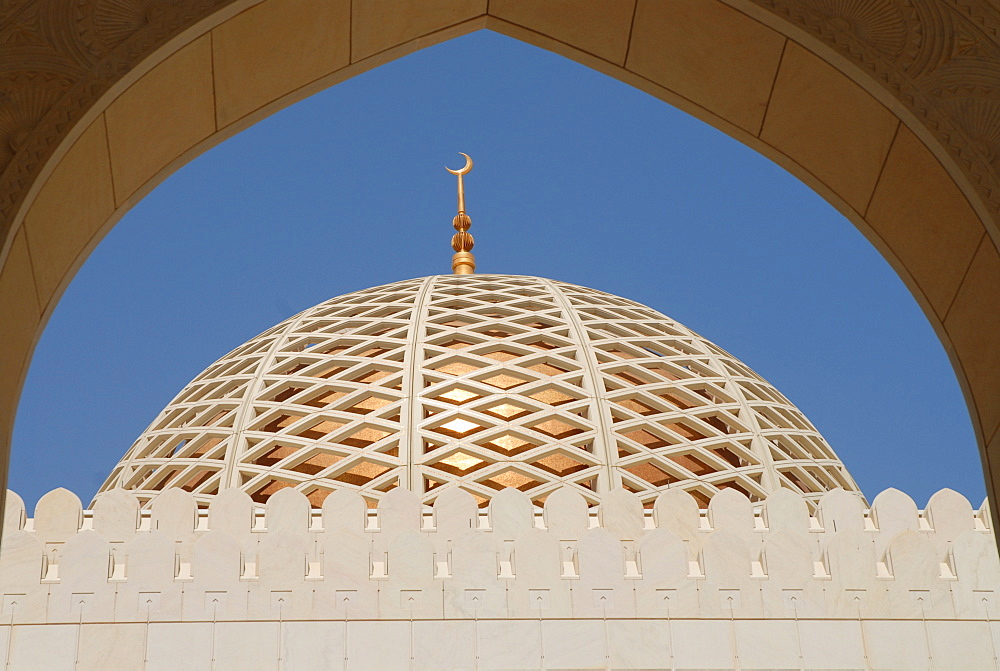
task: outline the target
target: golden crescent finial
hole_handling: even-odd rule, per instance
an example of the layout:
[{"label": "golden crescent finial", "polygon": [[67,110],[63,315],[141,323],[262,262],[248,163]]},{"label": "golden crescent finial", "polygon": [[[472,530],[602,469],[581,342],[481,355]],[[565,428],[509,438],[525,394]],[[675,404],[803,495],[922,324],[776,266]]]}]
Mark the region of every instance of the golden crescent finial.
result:
[{"label": "golden crescent finial", "polygon": [[471,225],[471,218],[465,213],[464,175],[471,171],[473,164],[471,157],[464,153],[459,153],[466,158],[466,165],[458,171],[445,167],[448,172],[457,176],[458,200],[458,213],[453,221],[453,225],[457,232],[452,239],[452,246],[455,252],[452,261],[452,269],[455,274],[473,274],[476,267],[475,258],[471,251],[474,245],[473,236],[467,231]]},{"label": "golden crescent finial", "polygon": [[472,170],[473,166],[473,162],[471,158],[466,154],[462,152],[458,152],[466,158],[466,163],[464,167],[458,170],[452,170],[446,166],[445,169],[450,173],[457,176],[461,176],[466,174]]}]

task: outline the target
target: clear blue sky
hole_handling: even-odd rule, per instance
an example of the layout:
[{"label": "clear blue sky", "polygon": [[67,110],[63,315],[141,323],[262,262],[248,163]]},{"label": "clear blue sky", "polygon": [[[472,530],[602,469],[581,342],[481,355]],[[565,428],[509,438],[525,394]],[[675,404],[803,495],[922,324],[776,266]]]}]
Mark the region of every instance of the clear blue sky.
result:
[{"label": "clear blue sky", "polygon": [[869,498],[890,485],[905,490],[922,507],[937,488],[952,487],[980,505],[985,488],[967,410],[945,352],[907,289],[864,237],[828,204],[780,168],[741,144],[663,102],[561,57],[492,33],[479,32],[418,52],[327,90],[263,121],[185,166],[134,208],[98,247],[67,291],[37,347],[15,426],[11,486],[32,506],[42,492],[65,485],[87,501],[139,433],[187,382],[217,358],[280,320],[335,295],[406,278],[449,272],[455,182],[442,166],[460,167],[462,150],[476,160],[466,186],[480,272],[541,275],[594,287],[650,305],[721,345],[763,375],[801,408],[832,444]]}]

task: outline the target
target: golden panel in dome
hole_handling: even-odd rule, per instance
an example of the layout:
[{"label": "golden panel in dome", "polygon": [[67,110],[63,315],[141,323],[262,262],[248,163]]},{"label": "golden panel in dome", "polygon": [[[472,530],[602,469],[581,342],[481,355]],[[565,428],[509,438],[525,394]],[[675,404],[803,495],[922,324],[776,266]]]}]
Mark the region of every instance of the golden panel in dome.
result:
[{"label": "golden panel in dome", "polygon": [[304,417],[304,415],[284,414],[279,416],[259,429],[262,431],[269,432],[278,432],[290,426]]},{"label": "golden panel in dome", "polygon": [[583,430],[558,419],[553,418],[533,425],[529,427],[557,439],[561,439],[584,432]]},{"label": "golden panel in dome", "polygon": [[333,476],[334,480],[358,486],[366,484],[386,473],[390,467],[367,461],[360,461],[356,465],[340,474]]},{"label": "golden panel in dome", "polygon": [[634,386],[638,386],[648,384],[649,380],[639,374],[638,372],[629,370],[631,371],[620,371],[612,374],[617,378],[626,382]]},{"label": "golden panel in dome", "polygon": [[345,392],[337,391],[326,391],[315,396],[309,400],[304,402],[303,404],[318,408],[322,408],[332,404],[341,398],[347,395]]},{"label": "golden panel in dome", "polygon": [[525,384],[527,380],[516,377],[512,375],[504,374],[499,374],[483,379],[482,381],[491,386],[505,390],[514,388],[521,385]]},{"label": "golden panel in dome", "polygon": [[636,429],[631,431],[622,432],[621,435],[646,447],[652,449],[664,447],[670,444],[668,441],[643,429]]},{"label": "golden panel in dome", "polygon": [[193,458],[203,456],[211,452],[213,448],[220,444],[225,439],[221,437],[209,437],[201,442],[196,449],[186,456]]},{"label": "golden panel in dome", "polygon": [[483,356],[497,361],[504,362],[519,358],[522,356],[516,353],[502,350],[492,352],[481,355]]},{"label": "golden panel in dome", "polygon": [[344,457],[335,454],[320,452],[288,469],[309,475],[314,475],[320,472],[342,460]]},{"label": "golden panel in dome", "polygon": [[666,457],[678,465],[698,476],[706,475],[717,471],[692,453],[686,454],[667,454]]},{"label": "golden panel in dome", "polygon": [[367,373],[363,374],[352,380],[353,382],[365,384],[370,384],[382,379],[390,376],[393,373],[389,371],[376,369]]},{"label": "golden panel in dome", "polygon": [[646,462],[638,464],[626,466],[622,469],[656,487],[664,486],[676,481],[677,479],[652,463]]},{"label": "golden panel in dome", "polygon": [[472,422],[459,418],[454,419],[445,423],[438,427],[439,431],[447,433],[456,437],[461,437],[482,429],[483,427]]},{"label": "golden panel in dome", "polygon": [[549,405],[556,406],[574,400],[574,397],[554,389],[548,389],[532,394],[528,397]]},{"label": "golden panel in dome", "polygon": [[550,376],[557,376],[568,372],[568,370],[558,367],[549,363],[542,362],[527,367],[528,369],[543,375]]},{"label": "golden panel in dome", "polygon": [[453,339],[439,345],[442,347],[453,349],[464,349],[473,345],[474,343],[457,339]]},{"label": "golden panel in dome", "polygon": [[528,345],[537,349],[546,350],[550,350],[558,348],[562,346],[544,339],[536,339],[525,343],[524,344]]},{"label": "golden panel in dome", "polygon": [[293,487],[291,483],[272,479],[267,481],[251,494],[251,499],[258,503],[265,503],[270,496],[284,488]]},{"label": "golden panel in dome", "polygon": [[392,401],[379,397],[371,396],[346,409],[346,411],[358,414],[367,414],[392,403]]},{"label": "golden panel in dome", "polygon": [[280,445],[275,447],[263,455],[253,460],[252,463],[263,466],[271,466],[277,463],[286,457],[295,453],[301,448]]},{"label": "golden panel in dome", "polygon": [[543,483],[515,470],[507,470],[483,480],[482,483],[494,489],[498,490],[509,487],[525,491],[536,487]]},{"label": "golden panel in dome", "polygon": [[552,473],[559,477],[563,477],[587,468],[588,464],[575,460],[564,454],[560,453],[554,453],[543,458],[535,460],[532,465]]},{"label": "golden panel in dome", "polygon": [[502,403],[482,410],[484,413],[496,416],[503,419],[508,420],[516,419],[527,414],[530,414],[533,410],[509,403]]},{"label": "golden panel in dome", "polygon": [[306,429],[300,431],[295,435],[314,440],[322,438],[332,432],[344,426],[346,423],[327,420],[322,420]]},{"label": "golden panel in dome", "polygon": [[465,362],[454,362],[435,368],[436,372],[444,373],[449,375],[458,376],[464,375],[478,370],[481,367]]},{"label": "golden panel in dome", "polygon": [[462,389],[454,389],[440,395],[436,398],[457,404],[461,404],[474,399],[480,398],[480,395],[473,392]]},{"label": "golden panel in dome", "polygon": [[324,367],[315,372],[308,374],[313,377],[324,379],[329,379],[346,370],[346,366],[338,364]]},{"label": "golden panel in dome", "polygon": [[366,427],[340,440],[341,443],[355,447],[366,447],[388,436],[391,432],[370,427]]},{"label": "golden panel in dome", "polygon": [[488,442],[482,443],[482,446],[507,455],[512,456],[536,447],[537,446],[516,436],[507,434],[490,439]]},{"label": "golden panel in dome", "polygon": [[492,463],[480,457],[459,451],[451,455],[432,464],[431,467],[456,475],[464,475],[484,467]]},{"label": "golden panel in dome", "polygon": [[649,415],[657,412],[655,409],[634,399],[624,399],[620,400],[616,400],[615,403],[640,415]]}]

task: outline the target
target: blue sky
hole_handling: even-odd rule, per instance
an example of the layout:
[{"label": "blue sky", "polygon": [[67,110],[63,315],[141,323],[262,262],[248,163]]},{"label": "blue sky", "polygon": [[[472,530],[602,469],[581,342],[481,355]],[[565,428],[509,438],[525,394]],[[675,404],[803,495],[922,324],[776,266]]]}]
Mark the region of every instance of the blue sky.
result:
[{"label": "blue sky", "polygon": [[63,297],[36,351],[15,424],[11,486],[31,506],[44,491],[63,485],[88,500],[133,440],[187,382],[217,358],[280,320],[335,295],[406,278],[449,272],[455,184],[442,166],[461,167],[463,150],[477,162],[465,185],[480,272],[538,275],[583,284],[643,302],[692,328],[742,359],[797,404],[825,435],[869,497],[892,485],[909,493],[921,507],[935,490],[951,486],[978,506],[984,496],[983,476],[967,410],[944,350],[902,281],[849,221],[784,170],[729,137],[648,95],[558,56],[489,32],[477,32],[405,57],[322,92],[250,128],[183,167],[128,213],[87,261]]}]

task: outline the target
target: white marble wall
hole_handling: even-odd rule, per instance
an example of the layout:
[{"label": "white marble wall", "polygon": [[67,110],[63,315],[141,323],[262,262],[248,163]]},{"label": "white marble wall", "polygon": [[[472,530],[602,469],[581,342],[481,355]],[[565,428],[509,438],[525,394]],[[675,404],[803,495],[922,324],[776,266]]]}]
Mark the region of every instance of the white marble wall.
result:
[{"label": "white marble wall", "polygon": [[948,669],[968,671],[998,668],[993,642],[1000,636],[1000,623],[963,620],[958,621],[731,619],[663,619],[533,619],[252,621],[49,624],[0,625],[0,655],[5,669],[57,671],[101,670],[197,671],[208,670],[291,670],[342,669],[384,671],[394,669]]},{"label": "white marble wall", "polygon": [[316,511],[295,489],[282,490],[261,507],[237,490],[227,491],[202,512],[182,489],[168,490],[144,512],[126,491],[107,492],[86,512],[72,493],[60,489],[43,496],[30,520],[18,495],[8,492],[0,561],[0,659],[11,669],[108,668],[734,668],[995,668],[1000,564],[986,507],[976,510],[950,489],[936,493],[922,512],[901,491],[883,491],[866,510],[859,498],[841,491],[827,493],[812,516],[801,498],[781,490],[757,507],[732,489],[719,493],[702,513],[685,492],[667,491],[648,512],[626,491],[611,492],[597,511],[568,489],[553,493],[538,513],[516,489],[502,491],[486,510],[478,511],[471,496],[457,489],[441,491],[433,510],[424,511],[410,491],[394,489],[373,512],[353,492],[337,491]]}]

